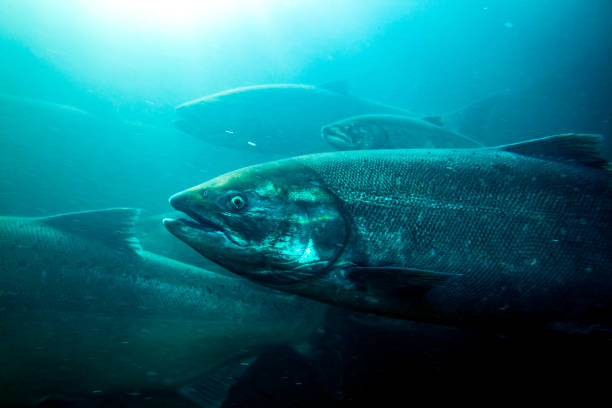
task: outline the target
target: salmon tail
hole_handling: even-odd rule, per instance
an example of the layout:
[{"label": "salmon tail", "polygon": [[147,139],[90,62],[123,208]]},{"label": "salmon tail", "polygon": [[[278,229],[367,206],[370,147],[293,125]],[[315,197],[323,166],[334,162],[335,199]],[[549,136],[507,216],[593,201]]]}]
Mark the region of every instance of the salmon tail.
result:
[{"label": "salmon tail", "polygon": [[445,115],[440,118],[440,122],[448,129],[476,140],[486,140],[489,132],[491,119],[497,108],[507,96],[508,91],[500,91],[484,97],[466,106]]}]

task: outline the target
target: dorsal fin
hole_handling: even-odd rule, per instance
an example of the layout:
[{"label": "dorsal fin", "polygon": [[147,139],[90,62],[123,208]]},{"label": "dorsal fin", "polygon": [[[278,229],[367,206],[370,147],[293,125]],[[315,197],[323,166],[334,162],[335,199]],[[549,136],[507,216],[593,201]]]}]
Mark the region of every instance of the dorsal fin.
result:
[{"label": "dorsal fin", "polygon": [[588,134],[568,133],[564,134],[554,135],[538,139],[534,139],[512,144],[495,147],[494,149],[510,152],[526,156],[533,157],[566,163],[573,163],[591,167],[610,170],[610,164],[601,154],[600,146],[604,136],[596,134]]},{"label": "dorsal fin", "polygon": [[336,81],[333,81],[322,84],[318,87],[331,91],[336,92],[343,95],[348,95],[348,82],[344,80],[340,80]]},{"label": "dorsal fin", "polygon": [[444,125],[442,118],[439,116],[428,116],[422,118],[423,120],[440,127],[443,127]]},{"label": "dorsal fin", "polygon": [[134,227],[140,213],[140,209],[126,208],[109,208],[111,209],[96,210],[61,214],[47,217],[40,217],[39,220],[56,229],[80,235],[86,238],[96,240],[115,249],[133,252],[137,253],[142,250],[139,242],[134,235]]}]

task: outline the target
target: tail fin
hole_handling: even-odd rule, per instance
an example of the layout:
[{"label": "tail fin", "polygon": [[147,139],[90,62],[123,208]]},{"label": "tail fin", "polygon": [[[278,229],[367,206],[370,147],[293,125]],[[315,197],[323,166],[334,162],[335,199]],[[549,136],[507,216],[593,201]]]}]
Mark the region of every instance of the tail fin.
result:
[{"label": "tail fin", "polygon": [[473,103],[443,116],[442,121],[445,127],[455,132],[466,136],[476,140],[486,140],[489,129],[489,124],[492,116],[495,112],[497,107],[508,96],[508,91],[500,91],[480,99]]}]

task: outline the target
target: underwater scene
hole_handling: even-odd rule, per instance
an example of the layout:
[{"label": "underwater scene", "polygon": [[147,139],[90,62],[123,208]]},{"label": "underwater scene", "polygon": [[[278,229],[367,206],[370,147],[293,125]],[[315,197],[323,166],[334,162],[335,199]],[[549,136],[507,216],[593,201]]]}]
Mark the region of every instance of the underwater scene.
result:
[{"label": "underwater scene", "polygon": [[612,2],[605,0],[363,0],[3,0],[0,11],[0,407],[311,407],[420,406],[449,400],[464,403],[563,399],[576,394],[585,405],[607,395],[612,352]]}]

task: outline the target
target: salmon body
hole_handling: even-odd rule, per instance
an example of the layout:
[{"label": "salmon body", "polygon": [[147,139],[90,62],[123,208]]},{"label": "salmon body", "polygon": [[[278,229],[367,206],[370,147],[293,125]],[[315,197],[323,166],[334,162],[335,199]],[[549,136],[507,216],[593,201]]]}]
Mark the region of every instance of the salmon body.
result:
[{"label": "salmon body", "polygon": [[140,250],[131,233],[136,211],[131,209],[110,209],[39,218],[0,217],[0,402],[4,405],[28,405],[49,394],[60,394],[89,396],[98,394],[131,393],[142,394],[155,389],[177,390],[188,384],[209,368],[247,353],[254,355],[265,346],[301,342],[322,320],[322,306],[316,302],[304,302],[301,298],[258,288],[242,279],[225,276]]},{"label": "salmon body", "polygon": [[548,325],[565,320],[597,325],[609,319],[612,255],[612,179],[606,163],[593,149],[599,138],[587,135],[560,135],[491,149],[383,150],[340,152],[306,156],[249,167],[223,176],[173,196],[170,203],[196,221],[166,220],[166,226],[174,233],[205,256],[250,279],[269,286],[362,311],[401,318],[463,326],[517,326]]}]

